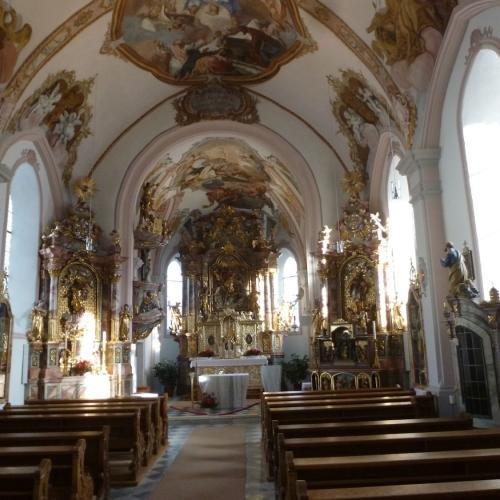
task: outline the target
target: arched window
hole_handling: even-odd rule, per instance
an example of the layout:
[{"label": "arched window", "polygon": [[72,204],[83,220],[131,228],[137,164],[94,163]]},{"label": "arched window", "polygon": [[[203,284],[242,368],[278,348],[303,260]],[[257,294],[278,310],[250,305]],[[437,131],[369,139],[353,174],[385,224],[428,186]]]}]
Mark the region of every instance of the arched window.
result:
[{"label": "arched window", "polygon": [[10,401],[15,404],[22,404],[24,400],[23,371],[23,346],[26,342],[24,333],[29,329],[32,309],[38,295],[38,257],[41,201],[38,180],[33,167],[28,164],[23,164],[17,169],[9,187],[9,209],[4,259],[4,264],[8,272],[8,288],[13,317],[13,338],[10,370],[9,397]]},{"label": "arched window", "polygon": [[290,250],[283,248],[278,258],[278,309],[281,313],[281,317],[290,328],[290,331],[297,331],[300,325],[298,301],[297,298],[299,293],[298,272],[297,260]]},{"label": "arched window", "polygon": [[397,167],[401,159],[398,155],[393,155],[390,166],[387,190],[388,204],[388,233],[389,237],[388,252],[388,259],[390,271],[387,281],[387,293],[390,307],[399,306],[401,314],[405,315],[408,294],[411,264],[415,265],[415,229],[413,208],[410,202],[407,178],[399,174]]},{"label": "arched window", "polygon": [[24,164],[17,169],[10,185],[9,206],[4,261],[8,274],[8,286],[14,318],[14,331],[25,332],[28,325],[31,310],[37,295],[38,257],[40,213],[40,195],[37,177],[32,166]]},{"label": "arched window", "polygon": [[172,327],[173,316],[172,311],[172,307],[179,305],[179,310],[182,311],[183,280],[181,265],[177,255],[170,260],[167,268],[166,279],[166,290],[167,312],[166,324],[169,329]]},{"label": "arched window", "polygon": [[493,285],[500,287],[500,266],[498,262],[498,250],[500,243],[500,235],[495,207],[500,183],[500,169],[497,161],[500,155],[500,57],[495,51],[488,49],[481,49],[475,58],[465,87],[462,111],[462,126],[470,190],[478,249],[479,265],[481,269],[483,296],[488,297],[487,291]]},{"label": "arched window", "polygon": [[9,272],[10,260],[12,240],[12,221],[13,217],[12,210],[12,197],[13,196],[9,195],[8,203],[8,207],[6,229],[5,241],[4,262],[4,268],[8,276]]}]

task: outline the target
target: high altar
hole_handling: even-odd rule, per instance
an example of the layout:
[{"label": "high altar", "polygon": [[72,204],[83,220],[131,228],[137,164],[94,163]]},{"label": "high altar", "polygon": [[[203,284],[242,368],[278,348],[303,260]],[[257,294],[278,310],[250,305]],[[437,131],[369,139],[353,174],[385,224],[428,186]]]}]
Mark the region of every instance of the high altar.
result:
[{"label": "high altar", "polygon": [[281,357],[282,336],[277,319],[275,287],[276,271],[276,253],[273,240],[274,219],[263,210],[242,210],[229,206],[222,205],[207,216],[196,210],[183,228],[180,252],[185,282],[182,317],[173,321],[172,332],[179,341],[181,354],[199,374],[244,372],[250,374],[250,387],[261,387],[260,366],[267,363],[267,357]]}]

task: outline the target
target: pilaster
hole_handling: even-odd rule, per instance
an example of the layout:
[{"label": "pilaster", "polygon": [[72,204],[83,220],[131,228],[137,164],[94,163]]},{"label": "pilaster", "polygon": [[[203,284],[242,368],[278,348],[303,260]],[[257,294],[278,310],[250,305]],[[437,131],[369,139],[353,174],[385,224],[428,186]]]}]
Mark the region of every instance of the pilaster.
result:
[{"label": "pilaster", "polygon": [[422,299],[428,368],[428,389],[438,395],[441,415],[447,415],[455,413],[457,409],[450,395],[454,395],[459,383],[453,369],[451,348],[445,323],[442,318],[442,304],[447,294],[448,288],[447,274],[440,264],[446,240],[446,234],[443,213],[439,166],[440,148],[416,149],[408,153],[398,166],[399,172],[407,177],[411,202],[414,211],[416,234],[416,250],[418,271],[424,273],[424,291]]}]

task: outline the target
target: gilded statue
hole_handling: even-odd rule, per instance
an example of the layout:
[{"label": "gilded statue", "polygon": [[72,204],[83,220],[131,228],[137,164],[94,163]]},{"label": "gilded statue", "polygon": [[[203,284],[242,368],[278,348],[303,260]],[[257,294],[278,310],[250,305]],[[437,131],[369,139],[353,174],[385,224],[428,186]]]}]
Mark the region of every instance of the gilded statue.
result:
[{"label": "gilded statue", "polygon": [[124,342],[129,340],[129,336],[132,318],[132,315],[129,304],[125,304],[123,307],[121,312],[119,316],[119,340]]},{"label": "gilded statue", "polygon": [[178,301],[174,306],[170,306],[171,312],[171,332],[174,334],[182,334],[182,318],[181,305]]},{"label": "gilded statue", "polygon": [[28,333],[28,340],[31,342],[42,342],[44,335],[44,320],[47,314],[46,310],[43,307],[43,302],[41,301],[32,309],[32,325],[30,330]]},{"label": "gilded statue", "polygon": [[149,231],[153,231],[154,227],[153,200],[154,202],[153,195],[156,185],[150,182],[146,182],[143,187],[142,194],[140,202],[140,221],[141,225],[145,230]]},{"label": "gilded statue", "polygon": [[159,309],[159,304],[157,294],[150,291],[147,291],[143,298],[139,308],[139,312],[142,313],[149,312],[155,309]]},{"label": "gilded statue", "polygon": [[406,327],[404,318],[401,309],[401,304],[400,302],[396,302],[393,307],[392,310],[392,322],[394,331],[400,332],[404,331]]},{"label": "gilded statue", "polygon": [[320,301],[316,299],[315,303],[315,307],[313,311],[312,322],[312,328],[314,336],[321,336],[323,331],[324,323],[324,319],[322,313]]},{"label": "gilded statue", "polygon": [[469,274],[464,257],[454,246],[452,242],[447,242],[444,249],[446,257],[441,259],[442,267],[449,267],[449,292],[451,296],[460,297],[475,298],[480,294],[474,286],[469,276]]},{"label": "gilded statue", "polygon": [[69,288],[67,293],[68,303],[68,309],[70,313],[78,316],[82,315],[85,311],[85,301],[88,295],[88,286],[85,280],[80,277],[76,277],[72,282]]}]

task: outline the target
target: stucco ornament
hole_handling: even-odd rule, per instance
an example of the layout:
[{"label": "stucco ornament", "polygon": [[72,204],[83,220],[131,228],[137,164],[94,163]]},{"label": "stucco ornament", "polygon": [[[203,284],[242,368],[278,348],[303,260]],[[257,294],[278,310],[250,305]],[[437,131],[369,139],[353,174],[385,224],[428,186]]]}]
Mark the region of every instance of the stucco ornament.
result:
[{"label": "stucco ornament", "polygon": [[55,74],[50,75],[36,92],[25,101],[9,123],[8,130],[13,133],[38,127],[42,129],[56,161],[61,170],[64,182],[69,185],[72,174],[72,170],[77,158],[77,151],[81,140],[90,134],[89,122],[92,116],[88,98],[94,79],[77,80],[75,72],[63,70]]}]

